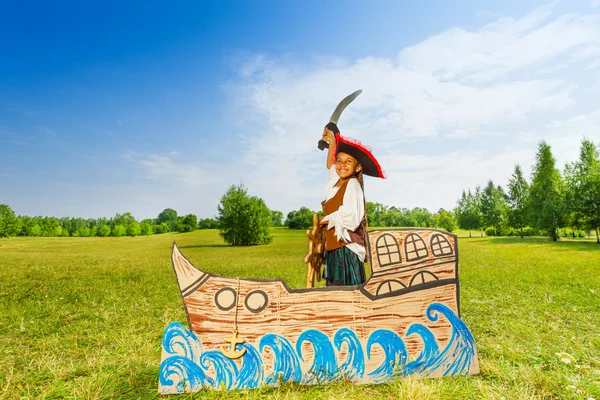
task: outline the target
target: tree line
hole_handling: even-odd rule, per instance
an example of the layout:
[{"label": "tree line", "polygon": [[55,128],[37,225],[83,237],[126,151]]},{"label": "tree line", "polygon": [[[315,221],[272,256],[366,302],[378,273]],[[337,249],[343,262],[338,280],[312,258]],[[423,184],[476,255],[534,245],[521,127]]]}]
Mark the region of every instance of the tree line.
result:
[{"label": "tree line", "polygon": [[595,231],[597,243],[600,243],[599,229],[600,225],[600,166],[599,147],[592,140],[582,139],[579,160],[566,164],[562,172],[557,167],[550,145],[543,141],[539,143],[530,181],[525,178],[521,167],[517,164],[508,183],[507,193],[501,186],[495,185],[491,179],[484,188],[477,186],[473,193],[470,189],[463,191],[455,211],[459,227],[470,231],[475,230],[485,231],[489,235],[547,235],[555,242],[562,236],[570,235],[582,237],[591,231]]},{"label": "tree line", "polygon": [[[427,227],[440,228],[452,232],[458,227],[457,221],[453,211],[441,209],[435,213],[431,213],[427,208],[416,208],[410,209],[384,205],[380,203],[366,202],[366,209],[368,225],[371,227]],[[322,211],[314,211],[306,207],[302,207],[298,210],[292,211],[287,215],[284,225],[293,229],[306,229],[311,228],[313,223],[312,218],[314,213],[322,217]]]},{"label": "tree line", "polygon": [[107,237],[134,236],[160,234],[170,232],[189,232],[197,229],[199,224],[197,217],[192,214],[179,216],[175,210],[170,208],[165,209],[155,219],[144,219],[139,221],[129,212],[122,214],[117,213],[113,218],[106,218],[90,219],[64,217],[60,218],[54,217],[32,216],[17,216],[7,204],[0,204],[0,237],[25,236],[58,237]]}]

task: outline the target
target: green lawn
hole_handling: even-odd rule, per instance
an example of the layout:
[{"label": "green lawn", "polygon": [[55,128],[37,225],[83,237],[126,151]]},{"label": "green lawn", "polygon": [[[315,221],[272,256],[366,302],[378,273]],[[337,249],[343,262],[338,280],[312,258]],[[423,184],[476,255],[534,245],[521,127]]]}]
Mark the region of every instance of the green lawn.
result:
[{"label": "green lawn", "polygon": [[[304,287],[306,276],[302,259],[306,250],[306,240],[303,232],[279,228],[271,245],[235,248],[223,245],[215,230],[131,238],[13,238],[0,240],[0,398],[156,398],[162,333],[170,321],[187,322],[170,261],[171,244],[175,240],[188,258],[207,271],[235,277],[284,278],[291,287]],[[295,385],[227,393],[230,398],[355,398],[460,399],[467,398],[518,399],[600,399],[600,247],[593,238],[553,243],[545,238],[479,238],[460,231],[461,314],[477,341],[481,371],[480,376],[400,381],[384,385],[361,385],[341,384],[313,387]],[[177,398],[222,398],[224,393],[211,392]]]}]

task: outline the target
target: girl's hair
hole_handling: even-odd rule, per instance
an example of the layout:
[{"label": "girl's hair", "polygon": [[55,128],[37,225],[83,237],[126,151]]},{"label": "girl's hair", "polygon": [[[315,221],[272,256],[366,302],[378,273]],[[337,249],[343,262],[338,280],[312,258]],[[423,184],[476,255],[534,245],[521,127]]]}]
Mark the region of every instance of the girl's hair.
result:
[{"label": "girl's hair", "polygon": [[356,175],[356,177],[359,183],[360,183],[361,189],[365,190],[364,189],[363,172],[362,167],[361,169]]}]

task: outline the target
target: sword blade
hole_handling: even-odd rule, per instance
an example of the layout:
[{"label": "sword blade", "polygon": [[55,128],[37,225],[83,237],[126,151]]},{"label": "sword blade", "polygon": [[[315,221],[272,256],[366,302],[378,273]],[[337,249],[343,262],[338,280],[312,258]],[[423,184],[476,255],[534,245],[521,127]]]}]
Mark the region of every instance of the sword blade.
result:
[{"label": "sword blade", "polygon": [[358,97],[362,92],[362,90],[357,90],[343,99],[338,105],[331,116],[329,122],[337,123],[342,113],[348,105]]}]

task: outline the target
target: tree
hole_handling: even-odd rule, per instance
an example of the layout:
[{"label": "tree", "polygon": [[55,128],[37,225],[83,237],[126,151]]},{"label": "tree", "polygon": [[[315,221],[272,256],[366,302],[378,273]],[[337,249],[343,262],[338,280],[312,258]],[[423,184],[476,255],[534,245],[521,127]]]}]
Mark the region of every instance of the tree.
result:
[{"label": "tree", "polygon": [[263,200],[257,197],[251,197],[247,195],[247,189],[241,184],[237,186],[232,185],[222,197],[218,209],[218,219],[220,235],[226,243],[234,245],[247,245],[266,244],[271,242],[272,238],[270,232],[270,228],[272,221],[272,215]]},{"label": "tree", "polygon": [[587,139],[583,139],[581,143],[580,154],[580,159],[576,162],[566,166],[565,174],[566,186],[568,187],[567,194],[567,201],[574,221],[574,225],[580,225],[588,230],[594,230],[596,234],[597,243],[600,243],[599,226],[600,228],[600,159],[598,147],[591,141]]},{"label": "tree", "polygon": [[40,226],[36,224],[34,224],[29,232],[29,236],[36,236],[34,237],[41,236],[42,232]]},{"label": "tree", "polygon": [[162,234],[168,232],[170,228],[168,224],[169,223],[163,222],[162,223],[154,225],[153,228],[154,233],[157,234]]},{"label": "tree", "polygon": [[385,209],[381,216],[380,221],[384,227],[395,227],[402,226],[402,211],[394,206],[389,207]]},{"label": "tree", "polygon": [[185,216],[180,218],[178,226],[178,231],[181,232],[191,232],[196,230],[198,222],[197,223],[197,218],[194,214],[189,214]]},{"label": "tree", "polygon": [[529,186],[523,175],[520,165],[517,164],[509,181],[508,188],[509,189],[508,200],[510,208],[509,214],[509,222],[512,227],[519,229],[521,238],[523,238],[523,229],[527,221],[527,202],[529,194]]},{"label": "tree", "polygon": [[217,229],[218,227],[218,223],[215,219],[211,218],[206,218],[198,221],[198,229]]},{"label": "tree", "polygon": [[20,230],[19,220],[17,218],[14,212],[8,205],[4,204],[0,204],[0,238],[7,238],[15,236]]},{"label": "tree", "polygon": [[489,179],[488,183],[482,193],[480,203],[480,207],[481,213],[485,227],[493,227],[494,231],[494,236],[498,236],[501,226],[504,221],[504,217],[506,213],[507,205],[506,196],[501,186],[495,187],[493,181]]},{"label": "tree", "polygon": [[152,235],[153,231],[151,220],[143,220],[140,227],[140,234],[143,235],[147,236]]},{"label": "tree", "polygon": [[295,229],[310,229],[313,225],[313,215],[317,213],[313,211],[308,208],[303,206],[298,210],[289,212],[286,219],[285,224],[288,228]]},{"label": "tree", "polygon": [[127,236],[139,236],[141,233],[141,229],[140,225],[137,221],[133,221],[127,226],[126,231]]},{"label": "tree", "polygon": [[[20,231],[16,234],[19,236],[38,236],[41,234],[41,230],[35,219],[31,217],[27,216],[18,216],[17,218],[19,221]],[[38,234],[34,235],[32,231],[34,230],[35,229]],[[37,229],[34,228],[37,227]]]},{"label": "tree", "polygon": [[50,237],[59,236],[63,233],[58,219],[54,217],[40,217],[38,222],[40,226],[41,230],[41,235],[45,237]]},{"label": "tree", "polygon": [[468,193],[463,190],[461,198],[458,202],[456,213],[459,227],[463,229],[469,230],[469,236],[472,237],[472,230],[480,227],[481,225],[480,211],[478,207],[478,202],[469,189]]},{"label": "tree", "polygon": [[380,227],[384,226],[382,221],[382,217],[385,212],[386,208],[383,204],[380,203],[366,202],[366,209],[367,219],[369,226],[376,227]]},{"label": "tree", "polygon": [[90,228],[86,226],[83,226],[78,229],[78,231],[72,236],[84,237],[88,237],[90,234]]},{"label": "tree", "polygon": [[555,159],[552,154],[550,145],[543,141],[538,144],[538,152],[536,155],[536,163],[532,172],[532,181],[530,189],[529,204],[529,215],[535,227],[547,231],[554,242],[559,239],[559,228],[563,226],[565,219],[566,212],[563,180],[560,173],[555,166]]},{"label": "tree", "polygon": [[444,229],[449,232],[453,232],[457,226],[455,215],[453,212],[441,209],[434,215],[434,221],[435,227]]},{"label": "tree", "polygon": [[[87,221],[82,218],[72,218],[64,217],[66,218],[61,218],[60,222],[62,230],[62,236],[86,236],[90,231],[83,228],[88,228]],[[82,230],[87,233],[84,235],[81,234]]]},{"label": "tree", "polygon": [[422,227],[431,227],[433,224],[433,216],[429,210],[425,208],[416,207],[409,211],[410,216],[414,223],[409,226]]},{"label": "tree", "polygon": [[168,208],[160,213],[157,218],[157,224],[159,225],[165,222],[169,227],[169,231],[177,231],[178,217],[177,213],[174,209]]},{"label": "tree", "polygon": [[484,220],[482,210],[482,202],[483,192],[479,184],[475,186],[475,192],[473,196],[475,204],[475,209],[477,210],[478,216],[479,225],[478,227],[480,230],[480,236],[483,237],[484,224]]},{"label": "tree", "polygon": [[132,214],[129,212],[125,212],[127,213],[121,214],[117,213],[109,222],[109,225],[114,228],[117,225],[122,225],[123,227],[127,227],[132,223],[136,221]]},{"label": "tree", "polygon": [[283,226],[283,213],[280,211],[275,210],[271,210],[272,216],[272,226],[278,227]]},{"label": "tree", "polygon": [[106,237],[110,235],[111,234],[111,230],[110,226],[106,225],[102,225],[97,228],[97,235],[100,237]]},{"label": "tree", "polygon": [[111,236],[119,237],[127,235],[126,234],[126,230],[125,226],[121,225],[116,225],[112,228],[111,232]]}]

